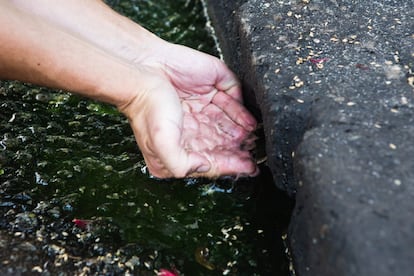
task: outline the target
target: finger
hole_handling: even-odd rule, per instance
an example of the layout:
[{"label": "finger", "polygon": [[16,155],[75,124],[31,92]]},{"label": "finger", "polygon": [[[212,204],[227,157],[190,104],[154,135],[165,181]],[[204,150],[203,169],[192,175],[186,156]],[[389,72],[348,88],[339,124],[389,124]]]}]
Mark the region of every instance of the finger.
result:
[{"label": "finger", "polygon": [[220,77],[221,77],[214,86],[220,91],[223,91],[237,101],[241,103],[243,102],[242,92],[241,90],[241,86],[237,78],[234,74],[227,66],[224,62],[220,61],[220,63],[217,70]]},{"label": "finger", "polygon": [[[155,155],[159,157],[165,168],[169,172],[163,171],[163,177],[184,178],[195,172],[204,173],[210,170],[210,163],[208,159],[194,150],[191,144],[185,144],[188,142],[184,140],[179,127],[175,128],[160,128],[157,134],[153,136],[154,144],[156,146]],[[192,137],[193,140],[196,137]]]},{"label": "finger", "polygon": [[212,99],[212,103],[219,107],[223,111],[235,122],[239,125],[245,128],[249,131],[255,130],[257,123],[255,119],[246,108],[237,101],[230,96],[223,92],[219,91]]},{"label": "finger", "polygon": [[158,178],[184,178],[194,174],[203,175],[209,171],[211,167],[209,161],[201,155],[195,152],[191,152],[181,151],[181,154],[176,155],[174,159],[174,164],[169,163],[165,158],[162,162],[160,158],[148,160],[145,158],[148,169],[151,174],[152,175]]},{"label": "finger", "polygon": [[217,85],[216,88],[217,90],[222,91],[233,98],[235,100],[242,104],[243,104],[243,97],[241,88],[238,82],[236,83],[235,83],[231,86],[223,86]]},{"label": "finger", "polygon": [[256,144],[257,136],[255,134],[251,133],[250,134],[246,139],[242,141],[239,148],[243,151],[251,151],[255,149],[256,148]]},{"label": "finger", "polygon": [[144,157],[149,173],[154,177],[163,179],[168,178],[183,178],[187,177],[191,175],[196,175],[201,176],[205,174],[209,171],[211,167],[209,161],[198,154],[194,152],[189,152],[187,155],[181,156],[176,159],[177,164],[187,164],[189,165],[174,166],[169,168],[158,158],[148,158]]},{"label": "finger", "polygon": [[208,171],[204,173],[199,173],[195,176],[202,176],[210,178],[215,178],[221,176],[255,176],[260,172],[256,164],[248,152],[227,150],[221,150],[214,153],[208,153],[207,155],[210,162],[211,167]]}]

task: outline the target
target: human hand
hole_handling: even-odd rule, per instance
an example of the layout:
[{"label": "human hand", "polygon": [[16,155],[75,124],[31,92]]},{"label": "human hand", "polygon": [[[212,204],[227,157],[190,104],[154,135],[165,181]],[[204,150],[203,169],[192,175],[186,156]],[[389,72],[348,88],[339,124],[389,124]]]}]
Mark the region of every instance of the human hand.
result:
[{"label": "human hand", "polygon": [[257,125],[253,116],[243,107],[240,86],[234,75],[221,61],[216,58],[182,46],[167,43],[163,49],[156,54],[149,55],[147,59],[141,61],[137,66],[141,76],[145,75],[145,80],[136,95],[127,106],[121,109],[129,119],[137,141],[151,174],[157,177],[163,178],[174,177],[201,176],[213,178],[223,175],[252,176],[259,172],[250,152],[254,147],[255,136],[251,134]]}]

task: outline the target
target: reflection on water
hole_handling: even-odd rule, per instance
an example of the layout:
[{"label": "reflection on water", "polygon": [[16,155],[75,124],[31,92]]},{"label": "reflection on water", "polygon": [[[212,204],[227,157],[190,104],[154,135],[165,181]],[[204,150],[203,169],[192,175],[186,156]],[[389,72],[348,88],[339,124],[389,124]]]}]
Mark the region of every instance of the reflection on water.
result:
[{"label": "reflection on water", "polygon": [[[92,263],[92,259],[109,258],[104,270],[97,265],[96,271],[117,272],[133,271],[150,272],[161,268],[174,269],[188,275],[268,275],[281,272],[287,274],[287,265],[284,259],[280,236],[285,230],[291,203],[274,189],[267,172],[252,180],[242,180],[235,183],[231,180],[211,181],[200,179],[189,179],[181,181],[158,181],[149,177],[127,121],[114,107],[85,99],[71,94],[16,82],[0,82],[0,197],[0,227],[13,235],[20,234],[39,243],[50,252],[47,256],[51,258],[64,269]],[[208,52],[214,53],[214,46],[203,27],[205,22],[199,1],[108,1],[119,11],[129,16],[164,38]],[[60,257],[70,251],[70,258]]]}]

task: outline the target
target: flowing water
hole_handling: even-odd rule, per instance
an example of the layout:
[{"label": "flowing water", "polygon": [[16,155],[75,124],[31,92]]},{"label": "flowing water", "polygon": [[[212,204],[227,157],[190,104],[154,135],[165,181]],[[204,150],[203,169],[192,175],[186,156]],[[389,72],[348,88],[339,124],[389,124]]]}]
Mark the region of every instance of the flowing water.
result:
[{"label": "flowing water", "polygon": [[[67,274],[125,274],[152,275],[161,268],[187,275],[288,275],[288,266],[281,237],[288,223],[292,202],[274,188],[269,172],[263,167],[263,173],[254,179],[209,181],[204,179],[189,179],[178,181],[162,181],[150,178],[127,121],[114,107],[64,92],[12,81],[1,81],[0,86],[0,226],[1,272],[31,271]],[[107,1],[116,9],[167,40],[183,44],[216,55],[214,41],[205,27],[206,21],[200,0],[160,1],[131,0],[127,1]],[[16,257],[11,258],[6,247],[16,244]],[[36,256],[29,259],[27,251]]]}]

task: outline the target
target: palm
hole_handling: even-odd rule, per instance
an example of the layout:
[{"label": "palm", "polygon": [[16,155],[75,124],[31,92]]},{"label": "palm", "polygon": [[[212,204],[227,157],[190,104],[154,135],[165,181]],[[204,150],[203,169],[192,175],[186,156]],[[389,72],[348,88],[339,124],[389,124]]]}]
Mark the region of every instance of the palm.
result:
[{"label": "palm", "polygon": [[158,177],[174,177],[199,176],[216,177],[222,175],[252,175],[257,173],[257,168],[251,157],[249,150],[254,146],[254,137],[250,134],[255,125],[255,120],[244,108],[241,104],[241,94],[237,81],[231,82],[224,80],[220,81],[220,75],[208,66],[216,68],[220,64],[215,59],[205,55],[196,59],[200,64],[194,67],[188,64],[170,62],[169,66],[164,67],[160,74],[161,78],[148,95],[146,106],[146,130],[142,131],[143,123],[138,124],[136,128],[142,130],[136,132],[137,139],[151,173]]}]

